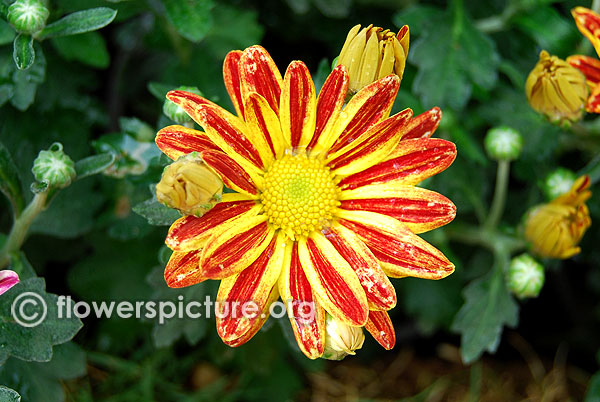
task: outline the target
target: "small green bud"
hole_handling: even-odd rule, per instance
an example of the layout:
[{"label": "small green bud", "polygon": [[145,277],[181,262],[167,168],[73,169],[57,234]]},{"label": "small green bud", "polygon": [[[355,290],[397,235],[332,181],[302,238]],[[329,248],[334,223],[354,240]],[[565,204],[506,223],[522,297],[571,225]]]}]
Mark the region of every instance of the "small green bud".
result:
[{"label": "small green bud", "polygon": [[41,0],[17,0],[8,7],[7,20],[18,32],[30,34],[36,33],[45,27],[46,21],[49,15],[49,11]]},{"label": "small green bud", "polygon": [[490,129],[485,137],[484,144],[486,151],[491,158],[495,160],[514,160],[518,158],[521,152],[523,144],[523,139],[519,132],[507,126],[502,126]]},{"label": "small green bud", "polygon": [[546,176],[542,184],[542,188],[548,200],[552,200],[563,194],[568,193],[578,176],[571,170],[565,168],[559,167]]},{"label": "small green bud", "polygon": [[348,355],[355,355],[355,351],[362,348],[365,338],[362,327],[353,327],[346,324],[333,318],[331,315],[327,314],[326,319],[326,333],[324,353],[321,357],[330,360],[342,360]]},{"label": "small green bud", "polygon": [[[180,107],[172,101],[167,99],[163,105],[163,113],[172,120],[179,124],[183,124],[193,122],[192,118]],[[202,95],[201,91],[197,87],[183,86],[178,87],[174,90],[180,90],[190,92],[198,95]]]},{"label": "small green bud", "polygon": [[34,160],[32,171],[36,180],[43,183],[47,183],[49,187],[64,188],[70,185],[72,181],[76,176],[75,165],[72,159],[63,152],[63,147],[61,143],[55,143],[47,150],[43,150],[39,152],[38,157]]},{"label": "small green bud", "polygon": [[523,254],[512,259],[509,268],[507,281],[509,290],[519,298],[533,298],[538,296],[543,286],[545,277],[543,266],[528,254]]}]

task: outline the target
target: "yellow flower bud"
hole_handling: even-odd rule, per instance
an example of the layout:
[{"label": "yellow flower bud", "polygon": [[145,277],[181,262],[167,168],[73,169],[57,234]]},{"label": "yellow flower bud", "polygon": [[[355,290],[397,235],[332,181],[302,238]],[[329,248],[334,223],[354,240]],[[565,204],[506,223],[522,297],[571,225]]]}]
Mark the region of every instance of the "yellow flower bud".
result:
[{"label": "yellow flower bud", "polygon": [[585,76],[578,70],[563,60],[555,56],[550,56],[544,49],[540,54],[538,62],[527,78],[525,89],[528,100],[532,108],[545,115],[553,122],[561,123],[567,121],[577,121],[581,118],[589,92]]},{"label": "yellow flower bud", "polygon": [[591,193],[588,189],[590,184],[589,176],[583,176],[576,180],[570,190],[549,203],[535,207],[528,215],[526,222],[525,233],[527,240],[531,242],[533,251],[543,257],[566,259],[578,254],[581,250],[578,244],[591,224],[590,214],[585,201],[591,197]]},{"label": "yellow flower bud", "polygon": [[349,326],[344,323],[333,318],[331,315],[327,314],[326,321],[326,331],[325,348],[322,357],[331,360],[341,360],[348,355],[355,355],[355,350],[362,348],[365,338],[362,327],[355,327]]},{"label": "yellow flower bud", "polygon": [[209,210],[220,201],[223,189],[223,184],[221,179],[207,166],[203,162],[199,157],[192,154],[178,159],[178,160],[165,168],[160,181],[156,187],[156,196],[158,201],[170,207],[178,210],[184,215],[192,215],[201,216]]},{"label": "yellow flower bud", "polygon": [[409,29],[407,25],[403,26],[397,34],[379,27],[368,26],[362,29],[360,25],[356,25],[350,30],[340,53],[337,64],[342,64],[347,68],[349,76],[349,93],[353,95],[365,86],[390,74],[397,74],[402,80],[409,48]]}]

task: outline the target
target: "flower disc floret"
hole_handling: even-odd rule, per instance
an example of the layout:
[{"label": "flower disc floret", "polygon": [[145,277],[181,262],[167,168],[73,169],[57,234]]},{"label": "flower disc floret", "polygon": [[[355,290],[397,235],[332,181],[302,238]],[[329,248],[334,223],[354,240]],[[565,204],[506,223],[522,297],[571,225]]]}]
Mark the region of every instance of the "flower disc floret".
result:
[{"label": "flower disc floret", "polygon": [[325,166],[323,161],[313,158],[309,158],[303,153],[296,155],[286,155],[282,158],[275,161],[265,175],[265,188],[261,197],[269,223],[276,228],[281,228],[290,238],[301,237],[307,237],[312,231],[320,229],[333,218],[334,210],[340,203],[338,199],[339,191],[334,180],[334,176],[329,167]]}]

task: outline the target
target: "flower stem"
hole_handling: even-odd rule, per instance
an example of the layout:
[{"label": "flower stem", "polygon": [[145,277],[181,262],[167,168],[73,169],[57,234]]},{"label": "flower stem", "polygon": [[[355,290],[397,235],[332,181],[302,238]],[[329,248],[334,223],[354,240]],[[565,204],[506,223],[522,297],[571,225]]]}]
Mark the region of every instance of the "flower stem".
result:
[{"label": "flower stem", "polygon": [[10,254],[19,250],[25,239],[29,228],[39,213],[45,209],[48,191],[42,191],[44,192],[37,193],[23,212],[14,222],[13,226],[5,243],[0,252],[0,269],[8,265],[10,261]]},{"label": "flower stem", "polygon": [[505,204],[507,192],[509,174],[510,170],[510,162],[507,160],[500,160],[498,164],[495,191],[489,215],[484,225],[486,229],[491,229],[496,227],[501,219]]}]

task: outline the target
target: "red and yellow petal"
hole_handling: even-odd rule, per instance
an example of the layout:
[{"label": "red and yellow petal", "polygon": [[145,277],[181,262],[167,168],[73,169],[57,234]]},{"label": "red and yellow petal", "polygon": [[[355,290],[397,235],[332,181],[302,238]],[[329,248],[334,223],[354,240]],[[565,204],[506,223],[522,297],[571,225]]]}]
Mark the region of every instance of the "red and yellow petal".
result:
[{"label": "red and yellow petal", "polygon": [[165,242],[167,246],[176,251],[189,251],[203,248],[206,242],[214,232],[220,225],[228,223],[234,220],[256,215],[260,212],[261,206],[256,204],[256,202],[241,194],[223,194],[223,200],[201,217],[190,215],[180,218],[173,223],[169,229]]},{"label": "red and yellow petal", "polygon": [[314,86],[309,70],[303,62],[299,61],[293,61],[289,66],[285,74],[280,103],[280,115],[281,127],[285,141],[293,149],[300,147],[306,147],[311,140],[315,130],[316,118],[316,94]]},{"label": "red and yellow petal", "polygon": [[394,181],[404,184],[417,184],[425,179],[441,172],[451,165],[456,156],[456,145],[446,140],[429,138],[431,139],[412,139],[400,142],[395,150],[382,162],[365,170],[346,177],[339,182],[339,187],[344,190],[353,189],[370,184],[383,183]]},{"label": "red and yellow petal", "polygon": [[282,157],[285,150],[287,148],[281,128],[280,120],[264,98],[260,95],[256,93],[250,93],[245,102],[246,118],[245,116],[246,123],[249,129],[254,131],[256,136],[262,136],[269,147],[272,157],[278,158]]},{"label": "red and yellow petal", "polygon": [[222,279],[240,272],[246,268],[256,260],[269,245],[274,235],[274,229],[268,227],[266,215],[257,215],[234,220],[217,228],[207,242],[203,250],[200,264],[202,271],[202,275],[210,279]]},{"label": "red and yellow petal", "polygon": [[365,326],[367,330],[374,338],[377,342],[387,350],[391,350],[395,346],[396,340],[395,332],[392,321],[386,311],[369,311],[369,318]]},{"label": "red and yellow petal", "polygon": [[173,252],[166,266],[164,273],[165,280],[168,286],[172,288],[179,288],[194,285],[203,281],[206,279],[201,274],[199,265],[201,253],[201,250],[190,250],[192,251]]},{"label": "red and yellow petal", "polygon": [[156,136],[155,141],[159,149],[171,159],[176,160],[180,157],[188,154],[192,152],[201,152],[207,150],[217,150],[219,149],[204,132],[178,125],[171,125],[160,130]]},{"label": "red and yellow petal", "polygon": [[590,40],[594,47],[598,55],[600,55],[600,16],[593,11],[584,7],[575,7],[570,11],[580,32]]},{"label": "red and yellow petal", "polygon": [[418,187],[386,183],[369,185],[352,190],[343,191],[340,196],[341,203],[340,208],[347,210],[368,211],[386,215],[401,221],[414,233],[423,233],[444,225],[452,221],[456,215],[456,207],[448,198],[436,192]]},{"label": "red and yellow petal", "polygon": [[396,219],[376,213],[364,211],[352,211],[340,210],[338,214],[340,218],[339,223],[351,230],[369,247],[387,275],[393,277],[402,277],[409,276],[427,279],[441,279],[454,272],[454,265],[437,249],[416,235],[401,222]]},{"label": "red and yellow petal", "polygon": [[583,55],[572,55],[574,56],[569,56],[566,60],[570,65],[576,68],[582,72],[585,76],[588,83],[594,86],[600,82],[600,61],[596,58]]},{"label": "red and yellow petal", "polygon": [[[315,129],[313,136],[308,146],[308,150],[314,148],[316,152],[321,152],[325,149],[329,149],[335,139],[329,134],[335,123],[336,119],[343,107],[348,90],[349,77],[345,65],[338,65],[328,77],[322,87],[317,99],[317,107]],[[331,144],[326,145],[322,139],[331,138]]]},{"label": "red and yellow petal", "polygon": [[439,126],[442,118],[442,111],[437,107],[435,107],[413,118],[404,128],[402,139],[405,140],[419,138],[430,138]]},{"label": "red and yellow petal", "polygon": [[242,118],[244,117],[244,100],[242,96],[241,83],[239,69],[239,65],[242,55],[242,51],[236,50],[228,53],[225,58],[223,66],[223,74],[225,86],[235,108],[238,116]]},{"label": "red and yellow petal", "polygon": [[354,270],[329,241],[320,233],[315,232],[308,239],[301,239],[298,243],[299,256],[302,267],[318,301],[334,318],[353,326],[363,326],[368,318],[368,304],[366,295]]},{"label": "red and yellow petal", "polygon": [[254,198],[258,198],[258,189],[263,187],[262,177],[258,175],[250,176],[247,171],[242,168],[237,162],[221,151],[209,150],[201,153],[202,160],[217,173],[228,187],[238,192],[246,194]]},{"label": "red and yellow petal", "polygon": [[171,91],[167,94],[167,98],[182,107],[199,125],[203,127],[207,135],[216,145],[247,170],[255,170],[259,171],[264,166],[261,154],[256,147],[260,145],[257,141],[253,142],[242,120],[218,106],[205,103],[205,99],[197,95],[184,91]]},{"label": "red and yellow petal", "polygon": [[335,152],[351,142],[364,132],[374,125],[388,117],[400,85],[400,80],[398,76],[394,75],[390,75],[368,85],[359,91],[339,114],[335,126],[331,131],[331,136],[335,137],[331,148],[331,152]]},{"label": "red and yellow petal", "polygon": [[271,305],[277,301],[279,297],[278,286],[273,286],[269,294],[267,302],[264,308],[258,316],[257,320],[255,320],[252,326],[242,335],[239,338],[226,341],[222,341],[229,346],[233,347],[237,347],[242,345],[249,341],[261,328],[264,324],[268,318],[270,314]]},{"label": "red and yellow petal", "polygon": [[586,111],[590,113],[600,113],[600,85],[596,86],[588,98],[587,102],[586,103]]},{"label": "red and yellow petal", "polygon": [[279,71],[268,52],[262,47],[257,45],[245,49],[239,62],[239,70],[242,94],[242,98],[245,99],[253,92],[257,93],[264,97],[274,112],[279,115],[279,104],[283,80]]},{"label": "red and yellow petal", "polygon": [[290,241],[286,245],[283,267],[278,284],[282,301],[286,304],[289,319],[298,345],[303,353],[311,359],[316,359],[324,353],[326,331],[325,326],[326,313],[317,300],[301,265],[298,249],[298,243]]},{"label": "red and yellow petal", "polygon": [[370,310],[391,310],[396,304],[397,300],[395,290],[388,278],[383,271],[375,257],[366,245],[351,231],[339,224],[335,224],[331,227],[321,231],[327,239],[354,270],[366,295]]},{"label": "red and yellow petal", "polygon": [[252,328],[267,304],[272,289],[277,281],[282,269],[285,249],[285,243],[282,235],[273,238],[268,246],[258,258],[249,266],[238,274],[226,278],[221,281],[217,297],[216,318],[217,331],[222,340],[229,341],[240,338]]},{"label": "red and yellow petal", "polygon": [[405,109],[405,110],[373,126],[355,139],[352,143],[343,147],[338,151],[331,154],[327,160],[328,166],[339,176],[345,176],[360,172],[367,169],[383,160],[396,148],[402,137],[402,130],[405,125],[412,116],[412,109]]}]

